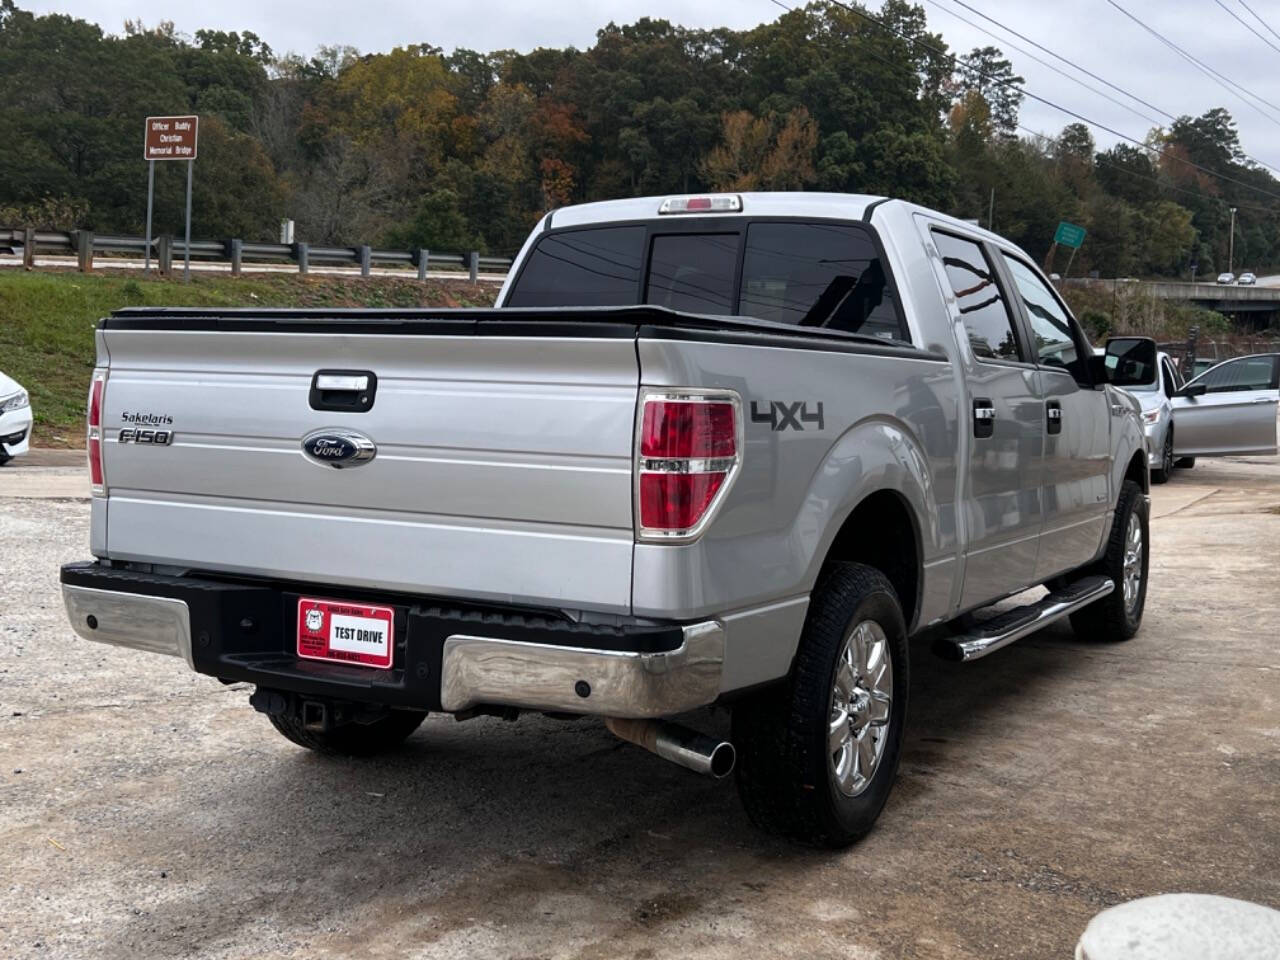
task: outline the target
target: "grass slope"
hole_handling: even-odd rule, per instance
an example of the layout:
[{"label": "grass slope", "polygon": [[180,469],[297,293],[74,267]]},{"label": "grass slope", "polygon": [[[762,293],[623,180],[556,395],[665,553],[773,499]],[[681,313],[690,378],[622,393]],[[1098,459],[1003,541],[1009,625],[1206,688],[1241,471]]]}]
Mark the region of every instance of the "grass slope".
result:
[{"label": "grass slope", "polygon": [[94,330],[96,320],[124,306],[406,307],[419,306],[488,306],[497,292],[497,285],[384,278],[269,276],[242,277],[193,275],[190,284],[164,279],[147,280],[121,273],[28,272],[0,269],[0,370],[21,382],[30,393],[35,414],[34,443],[39,446],[83,447],[85,397],[95,359]]}]

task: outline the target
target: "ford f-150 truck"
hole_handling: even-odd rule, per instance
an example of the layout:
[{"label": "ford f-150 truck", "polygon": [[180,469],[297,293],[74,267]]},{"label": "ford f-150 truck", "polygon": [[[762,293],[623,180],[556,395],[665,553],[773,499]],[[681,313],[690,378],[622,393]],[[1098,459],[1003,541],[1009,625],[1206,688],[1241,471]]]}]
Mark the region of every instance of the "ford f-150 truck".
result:
[{"label": "ford f-150 truck", "polygon": [[[845,845],[867,832],[884,804],[898,766],[908,699],[908,638],[920,634],[958,662],[981,657],[1064,615],[1085,640],[1123,641],[1140,628],[1148,573],[1148,462],[1138,402],[1122,388],[1155,377],[1154,343],[1114,339],[1099,356],[1031,258],[1001,237],[908,202],[847,195],[750,193],[625,200],[562,208],[544,216],[518,256],[493,309],[290,310],[124,309],[101,321],[88,408],[92,561],[62,568],[69,621],[82,638],[179,656],[203,675],[256,685],[250,701],[290,741],[321,752],[368,753],[402,742],[429,712],[513,717],[520,711],[603,718],[616,734],[697,771],[735,775],[748,816],[761,827],[815,844]],[[692,730],[675,718],[710,704],[732,711],[728,740]],[[1026,603],[983,609],[1044,584]]]}]

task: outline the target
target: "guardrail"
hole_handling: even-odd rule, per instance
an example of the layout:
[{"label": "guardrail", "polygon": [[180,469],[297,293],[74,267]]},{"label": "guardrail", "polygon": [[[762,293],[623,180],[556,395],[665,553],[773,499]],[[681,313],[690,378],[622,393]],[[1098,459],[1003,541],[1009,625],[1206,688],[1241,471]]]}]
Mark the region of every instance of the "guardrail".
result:
[{"label": "guardrail", "polygon": [[[312,265],[359,266],[361,276],[370,276],[373,266],[415,267],[418,279],[426,280],[428,269],[465,271],[474,283],[480,274],[506,274],[512,265],[512,257],[481,256],[478,252],[462,253],[443,253],[421,248],[407,250],[375,248],[369,245],[345,246],[312,245],[305,242],[285,243],[261,243],[234,238],[220,241],[194,240],[189,244],[191,260],[228,263],[232,274],[239,275],[245,262],[295,263],[300,274],[307,274]],[[92,271],[96,254],[145,257],[148,242],[143,237],[100,235],[88,230],[64,231],[0,228],[0,247],[21,248],[24,267],[34,268],[37,253],[74,254],[77,258],[77,266],[83,272]],[[183,260],[187,252],[183,239],[162,235],[151,240],[152,254],[162,275],[172,274],[174,262]]]}]

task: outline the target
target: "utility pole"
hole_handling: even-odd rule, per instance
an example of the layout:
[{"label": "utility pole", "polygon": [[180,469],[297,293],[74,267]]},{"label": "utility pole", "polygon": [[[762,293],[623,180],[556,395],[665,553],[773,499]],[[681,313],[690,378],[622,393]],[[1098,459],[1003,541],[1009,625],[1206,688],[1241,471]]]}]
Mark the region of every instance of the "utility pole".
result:
[{"label": "utility pole", "polygon": [[995,190],[992,186],[990,194],[988,217],[988,230],[994,232],[993,219]]},{"label": "utility pole", "polygon": [[1231,219],[1231,223],[1229,245],[1229,268],[1228,272],[1233,272],[1234,235],[1234,226],[1237,207],[1230,207]]}]

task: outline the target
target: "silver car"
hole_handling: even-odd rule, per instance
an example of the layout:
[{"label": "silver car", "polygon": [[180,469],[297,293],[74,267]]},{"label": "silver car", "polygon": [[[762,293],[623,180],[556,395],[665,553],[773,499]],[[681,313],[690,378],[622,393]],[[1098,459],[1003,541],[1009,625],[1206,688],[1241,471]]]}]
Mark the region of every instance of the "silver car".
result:
[{"label": "silver car", "polygon": [[1184,384],[1168,353],[1160,352],[1158,356],[1158,378],[1149,384],[1129,388],[1142,406],[1142,420],[1147,446],[1151,480],[1154,484],[1167,482],[1175,465],[1173,417],[1173,399]]}]

